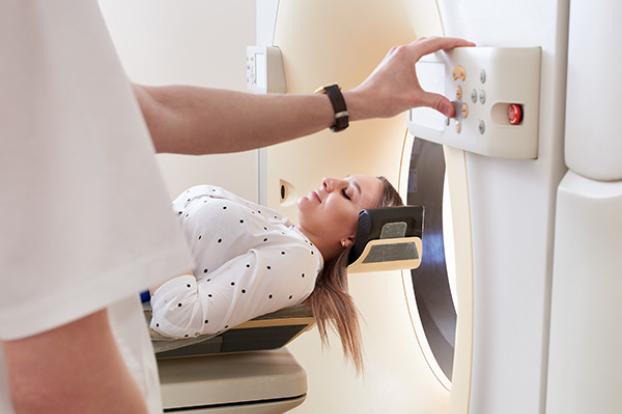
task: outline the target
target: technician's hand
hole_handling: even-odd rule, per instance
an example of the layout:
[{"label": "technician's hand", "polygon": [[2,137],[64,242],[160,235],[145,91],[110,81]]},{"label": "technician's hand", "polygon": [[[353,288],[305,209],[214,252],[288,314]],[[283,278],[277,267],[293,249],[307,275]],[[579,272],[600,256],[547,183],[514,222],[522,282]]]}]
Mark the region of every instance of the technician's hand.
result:
[{"label": "technician's hand", "polygon": [[424,91],[419,84],[415,67],[415,63],[425,55],[442,50],[447,50],[457,47],[475,46],[474,43],[458,38],[450,38],[434,37],[432,38],[421,38],[409,44],[392,48],[367,79],[353,90],[344,93],[350,114],[352,120],[380,117],[391,117],[411,108],[424,106],[435,109],[449,117],[454,117],[454,109],[448,98],[441,95]]}]

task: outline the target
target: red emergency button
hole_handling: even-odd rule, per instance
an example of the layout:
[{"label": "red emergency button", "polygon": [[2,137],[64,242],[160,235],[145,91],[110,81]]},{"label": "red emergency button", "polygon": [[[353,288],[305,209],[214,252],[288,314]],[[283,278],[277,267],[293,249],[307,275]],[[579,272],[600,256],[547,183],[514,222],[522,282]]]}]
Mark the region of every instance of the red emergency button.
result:
[{"label": "red emergency button", "polygon": [[522,105],[518,104],[509,104],[507,110],[507,112],[508,120],[511,125],[518,125],[522,123],[523,117],[523,110]]}]

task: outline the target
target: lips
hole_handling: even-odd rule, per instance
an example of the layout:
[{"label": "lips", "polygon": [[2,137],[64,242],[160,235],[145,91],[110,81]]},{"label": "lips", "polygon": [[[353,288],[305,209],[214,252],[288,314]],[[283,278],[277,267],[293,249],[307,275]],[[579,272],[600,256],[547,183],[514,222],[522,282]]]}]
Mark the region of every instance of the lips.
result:
[{"label": "lips", "polygon": [[321,199],[319,195],[316,191],[313,191],[312,193],[318,201],[320,203],[321,203]]}]

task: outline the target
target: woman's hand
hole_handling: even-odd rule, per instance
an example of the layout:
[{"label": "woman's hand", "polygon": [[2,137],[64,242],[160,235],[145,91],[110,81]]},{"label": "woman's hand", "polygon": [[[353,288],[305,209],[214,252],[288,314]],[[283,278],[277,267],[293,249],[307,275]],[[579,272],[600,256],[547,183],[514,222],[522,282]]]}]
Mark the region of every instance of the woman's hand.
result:
[{"label": "woman's hand", "polygon": [[391,117],[411,108],[423,106],[433,108],[449,117],[454,117],[454,109],[449,99],[441,95],[424,91],[421,87],[416,74],[415,63],[425,55],[442,50],[447,50],[457,47],[466,47],[476,45],[463,39],[453,38],[431,37],[433,38],[421,38],[409,44],[392,48],[367,79],[354,89],[344,93],[350,115],[350,120],[354,120],[381,117]]}]

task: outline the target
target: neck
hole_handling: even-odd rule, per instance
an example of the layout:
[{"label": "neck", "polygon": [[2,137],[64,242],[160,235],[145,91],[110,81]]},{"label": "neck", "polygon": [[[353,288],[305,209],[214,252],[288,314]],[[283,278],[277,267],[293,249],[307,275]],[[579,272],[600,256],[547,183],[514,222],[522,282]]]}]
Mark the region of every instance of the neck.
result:
[{"label": "neck", "polygon": [[326,240],[320,236],[298,225],[297,224],[297,229],[307,237],[320,251],[324,260],[325,261],[329,261],[338,256],[341,252],[341,248],[337,243],[336,247],[333,243],[326,242]]}]

